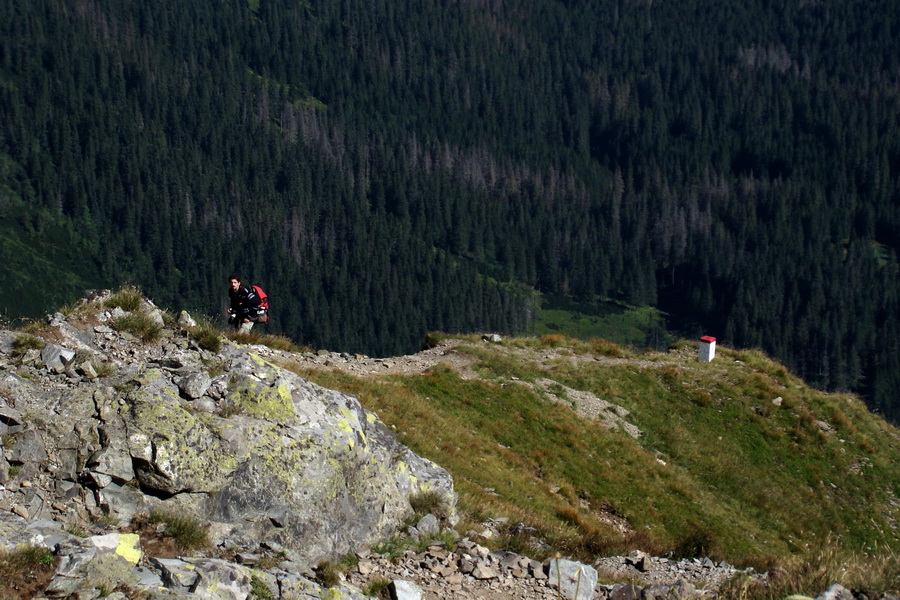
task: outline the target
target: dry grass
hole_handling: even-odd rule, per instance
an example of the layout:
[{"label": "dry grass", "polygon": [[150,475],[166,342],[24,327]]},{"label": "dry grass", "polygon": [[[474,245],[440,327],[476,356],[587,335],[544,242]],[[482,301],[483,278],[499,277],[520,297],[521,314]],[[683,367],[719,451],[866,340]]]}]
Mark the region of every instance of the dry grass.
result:
[{"label": "dry grass", "polygon": [[0,598],[7,600],[29,600],[44,590],[55,572],[55,559],[50,549],[42,547],[23,545],[11,551],[0,550]]},{"label": "dry grass", "polygon": [[41,350],[46,345],[46,341],[33,335],[26,333],[16,336],[12,345],[13,346],[11,355],[14,357],[19,357],[24,355],[30,350]]},{"label": "dry grass", "polygon": [[737,577],[721,590],[720,597],[724,600],[779,600],[795,594],[815,597],[834,583],[838,583],[848,589],[864,590],[870,598],[889,592],[896,595],[900,589],[900,554],[890,549],[879,552],[854,552],[844,549],[836,538],[830,537],[817,550],[803,556],[790,559],[777,566],[767,565],[770,575],[766,582]]}]

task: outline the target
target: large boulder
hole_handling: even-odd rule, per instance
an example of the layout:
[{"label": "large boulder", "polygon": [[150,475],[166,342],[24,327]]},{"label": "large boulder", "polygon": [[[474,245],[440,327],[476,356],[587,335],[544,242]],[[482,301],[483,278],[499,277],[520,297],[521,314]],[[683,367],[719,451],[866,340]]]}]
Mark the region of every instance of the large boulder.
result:
[{"label": "large boulder", "polygon": [[230,530],[229,541],[252,545],[265,541],[282,545],[310,564],[337,558],[395,534],[413,513],[409,498],[423,491],[440,491],[452,517],[456,499],[449,473],[401,445],[389,428],[351,396],[321,387],[260,357],[253,348],[225,342],[218,353],[205,352],[181,337],[150,346],[96,325],[90,339],[73,341],[62,327],[52,355],[70,357],[69,348],[92,343],[102,360],[114,365],[114,375],[90,380],[77,380],[39,365],[0,378],[0,422],[11,437],[2,462],[19,465],[15,484],[0,492],[0,500],[31,517],[106,520],[124,527],[136,513],[160,509],[177,511]]}]

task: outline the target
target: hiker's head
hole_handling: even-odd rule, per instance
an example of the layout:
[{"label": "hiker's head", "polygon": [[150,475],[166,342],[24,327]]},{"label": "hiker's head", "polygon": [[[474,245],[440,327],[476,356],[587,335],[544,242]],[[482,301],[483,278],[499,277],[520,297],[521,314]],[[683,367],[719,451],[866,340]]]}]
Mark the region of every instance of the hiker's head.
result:
[{"label": "hiker's head", "polygon": [[232,290],[237,291],[241,284],[241,280],[237,273],[232,273],[229,277],[229,282]]}]

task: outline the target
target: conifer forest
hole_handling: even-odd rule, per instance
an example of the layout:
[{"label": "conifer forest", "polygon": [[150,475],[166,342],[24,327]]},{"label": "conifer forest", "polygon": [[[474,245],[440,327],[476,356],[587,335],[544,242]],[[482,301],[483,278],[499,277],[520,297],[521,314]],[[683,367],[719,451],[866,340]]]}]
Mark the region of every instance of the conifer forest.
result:
[{"label": "conifer forest", "polygon": [[711,334],[729,346],[762,348],[817,387],[858,392],[889,419],[900,420],[900,50],[900,3],[893,0],[228,0],[153,2],[126,0],[5,0],[0,5],[0,302],[5,320],[37,315],[78,298],[84,289],[134,283],[159,304],[219,316],[227,300],[227,275],[235,270],[270,293],[274,330],[316,347],[381,356],[417,350],[428,330],[528,332],[544,295],[658,306],[683,335]]}]

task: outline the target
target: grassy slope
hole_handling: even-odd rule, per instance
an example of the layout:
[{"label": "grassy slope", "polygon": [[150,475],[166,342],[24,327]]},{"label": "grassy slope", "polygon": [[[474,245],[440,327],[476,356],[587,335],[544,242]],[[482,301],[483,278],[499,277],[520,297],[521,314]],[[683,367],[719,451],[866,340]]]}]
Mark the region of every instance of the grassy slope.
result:
[{"label": "grassy slope", "polygon": [[[476,356],[479,378],[467,380],[447,367],[436,367],[423,376],[362,379],[334,372],[309,371],[302,374],[324,385],[351,392],[397,431],[402,442],[448,469],[454,475],[463,511],[474,520],[502,515],[538,528],[543,539],[568,553],[584,555],[621,552],[634,547],[680,555],[705,554],[740,564],[767,565],[839,539],[847,551],[896,555],[900,547],[900,508],[894,494],[900,491],[900,434],[851,395],[816,392],[759,352],[721,349],[711,364],[696,362],[696,344],[685,343],[670,352],[631,355],[605,342],[584,343],[557,336],[505,340],[501,345],[485,345],[470,337],[460,351]],[[550,394],[566,397],[565,387],[593,393],[630,411],[627,419],[644,432],[638,440],[580,418],[569,406],[550,400]],[[607,523],[624,516],[634,531],[619,534]],[[560,357],[533,359],[546,346],[555,346]],[[525,384],[543,379],[559,383],[548,391]],[[501,542],[514,548],[524,540],[511,537]]]}]

